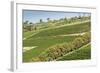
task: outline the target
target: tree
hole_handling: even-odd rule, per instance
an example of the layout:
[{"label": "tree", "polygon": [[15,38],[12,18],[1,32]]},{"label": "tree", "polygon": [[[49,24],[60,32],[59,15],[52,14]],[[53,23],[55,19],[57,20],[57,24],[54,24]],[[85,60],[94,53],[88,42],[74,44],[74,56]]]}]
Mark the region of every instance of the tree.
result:
[{"label": "tree", "polygon": [[44,22],[42,21],[44,20],[40,19],[40,23]]},{"label": "tree", "polygon": [[32,25],[34,23],[31,22],[28,24]]},{"label": "tree", "polygon": [[81,19],[83,17],[79,16],[78,19]]},{"label": "tree", "polygon": [[50,18],[47,18],[48,23],[50,20]]},{"label": "tree", "polygon": [[67,18],[65,16],[64,20],[67,21]]},{"label": "tree", "polygon": [[28,30],[26,28],[29,22],[30,21],[25,21],[24,23],[23,21],[23,26],[24,30]]},{"label": "tree", "polygon": [[28,24],[30,22],[28,20],[24,22],[24,24]]}]

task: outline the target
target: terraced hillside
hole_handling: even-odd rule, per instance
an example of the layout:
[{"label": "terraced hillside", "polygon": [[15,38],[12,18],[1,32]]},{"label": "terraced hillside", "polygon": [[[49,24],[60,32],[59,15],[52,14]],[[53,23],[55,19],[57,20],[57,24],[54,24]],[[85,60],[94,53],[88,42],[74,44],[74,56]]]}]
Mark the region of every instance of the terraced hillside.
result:
[{"label": "terraced hillside", "polygon": [[[29,33],[29,37],[27,37],[27,38],[23,40],[23,46],[26,47],[30,48],[32,49],[28,50],[24,52],[23,53],[23,60],[24,62],[28,62],[33,58],[38,56],[48,48],[53,45],[64,43],[67,43],[72,41],[76,38],[82,35],[83,32],[83,34],[90,31],[90,22],[85,22],[83,23],[80,24],[80,23],[76,25],[71,25],[69,26],[65,25],[67,26],[63,26],[56,28],[51,28],[38,31],[35,31],[27,32],[27,36]],[[68,59],[64,56],[65,57],[59,60],[66,60]],[[71,60],[71,57],[69,56],[66,57],[70,57]],[[30,47],[34,47],[32,48]],[[77,57],[76,59],[78,59]],[[75,35],[76,34],[78,35]],[[90,49],[90,46],[89,47]]]}]

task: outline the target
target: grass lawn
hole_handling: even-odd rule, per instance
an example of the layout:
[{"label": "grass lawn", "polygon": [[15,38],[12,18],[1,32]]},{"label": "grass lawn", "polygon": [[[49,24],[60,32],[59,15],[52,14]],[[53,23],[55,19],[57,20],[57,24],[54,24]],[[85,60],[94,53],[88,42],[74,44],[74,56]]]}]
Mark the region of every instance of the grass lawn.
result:
[{"label": "grass lawn", "polygon": [[23,45],[24,47],[37,46],[37,47],[27,51],[23,53],[23,60],[25,61],[29,61],[32,57],[37,56],[47,48],[53,45],[62,43],[66,42],[70,42],[71,41],[77,37],[79,36],[65,36],[63,37],[49,37],[35,38],[29,38],[31,39],[24,40]]},{"label": "grass lawn", "polygon": [[71,60],[78,60],[91,59],[91,46],[92,45],[88,44],[84,46],[75,51],[71,52],[72,53],[67,54],[61,58],[59,59],[58,60],[58,61]]},{"label": "grass lawn", "polygon": [[90,30],[90,22],[85,22],[87,23],[77,24],[79,25],[66,26],[58,28],[45,30],[43,31],[41,31],[33,36],[31,37],[38,37],[51,36],[59,35],[64,34],[70,34],[77,33],[86,32]]},{"label": "grass lawn", "polygon": [[[45,29],[33,31],[24,32],[23,35],[24,38],[26,38],[30,36],[33,37],[38,37],[47,36],[51,36],[63,34],[69,34],[78,33],[85,32],[90,30],[90,22],[85,22],[80,24],[68,26],[67,25],[62,27],[56,28],[56,26],[54,27],[50,27],[48,30],[48,27],[45,31]],[[31,36],[32,34],[33,36]],[[35,35],[33,35],[33,34],[34,34]]]}]

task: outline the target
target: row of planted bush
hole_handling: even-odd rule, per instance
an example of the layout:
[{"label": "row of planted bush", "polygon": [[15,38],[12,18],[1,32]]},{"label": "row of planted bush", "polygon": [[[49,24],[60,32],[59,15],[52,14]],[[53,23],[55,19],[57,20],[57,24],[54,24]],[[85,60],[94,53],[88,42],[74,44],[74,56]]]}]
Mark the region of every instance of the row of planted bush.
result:
[{"label": "row of planted bush", "polygon": [[82,35],[77,38],[75,38],[72,42],[60,44],[55,45],[50,47],[43,52],[45,53],[43,53],[37,57],[31,59],[31,61],[51,61],[55,60],[60,57],[61,57],[66,54],[81,47],[86,44],[90,42],[91,36],[90,37],[90,32],[86,33]]}]

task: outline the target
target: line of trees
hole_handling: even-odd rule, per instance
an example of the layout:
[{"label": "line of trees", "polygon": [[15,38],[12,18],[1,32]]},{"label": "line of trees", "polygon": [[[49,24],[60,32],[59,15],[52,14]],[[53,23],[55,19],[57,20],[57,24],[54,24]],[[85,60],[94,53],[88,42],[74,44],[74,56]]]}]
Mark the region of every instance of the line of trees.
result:
[{"label": "line of trees", "polygon": [[[37,24],[48,24],[48,25],[45,25],[45,28],[46,26],[51,25],[52,26],[51,24],[58,25],[59,26],[59,25],[69,24],[74,22],[77,22],[77,21],[84,21],[84,20],[87,20],[90,19],[90,16],[79,16],[79,17],[71,17],[71,18],[67,18],[65,17],[65,18],[62,18],[57,20],[52,20],[50,18],[47,18],[47,22],[44,22],[43,19],[40,19],[38,23],[33,23],[28,21],[23,22],[23,28],[25,31],[32,31],[32,30],[36,30],[38,27]],[[49,23],[49,24],[48,23]],[[44,26],[43,27],[44,27]]]},{"label": "line of trees", "polygon": [[48,48],[45,52],[45,53],[42,54],[37,57],[31,59],[31,61],[37,61],[35,62],[40,61],[50,61],[55,60],[60,57],[64,56],[66,54],[74,50],[78,49],[84,45],[90,42],[91,41],[90,38],[91,40],[90,32],[87,33],[77,38],[75,38],[72,42],[60,44],[55,45]]}]

